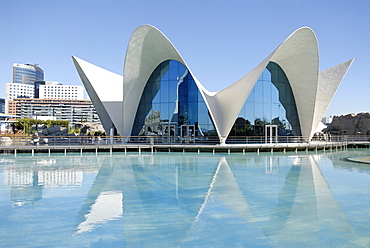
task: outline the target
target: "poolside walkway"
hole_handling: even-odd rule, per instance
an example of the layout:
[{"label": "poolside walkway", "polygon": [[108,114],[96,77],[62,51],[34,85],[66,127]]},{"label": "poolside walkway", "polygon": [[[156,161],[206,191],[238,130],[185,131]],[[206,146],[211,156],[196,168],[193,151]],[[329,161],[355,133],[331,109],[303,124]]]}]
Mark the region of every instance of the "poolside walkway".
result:
[{"label": "poolside walkway", "polygon": [[71,145],[36,145],[14,146],[4,146],[0,147],[0,152],[17,154],[18,153],[52,153],[56,152],[60,153],[75,152],[81,153],[88,152],[126,152],[152,152],[196,152],[229,153],[236,152],[240,153],[251,152],[280,152],[295,151],[330,150],[346,149],[349,143],[339,142],[327,142],[313,141],[308,143],[273,143],[251,144],[231,144],[221,145],[199,144],[142,144],[138,143],[116,144],[93,144]]}]

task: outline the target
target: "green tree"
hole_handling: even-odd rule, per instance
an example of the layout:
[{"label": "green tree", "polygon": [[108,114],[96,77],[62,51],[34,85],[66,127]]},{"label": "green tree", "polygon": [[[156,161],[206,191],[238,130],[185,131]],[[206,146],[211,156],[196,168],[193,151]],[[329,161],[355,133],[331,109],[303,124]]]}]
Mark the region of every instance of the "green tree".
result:
[{"label": "green tree", "polygon": [[48,127],[54,126],[57,125],[67,128],[69,127],[69,121],[53,120],[45,120],[47,121],[42,120],[38,120],[27,118],[20,118],[22,119],[17,119],[16,125],[18,128],[23,130],[26,135],[30,134],[31,130],[34,125],[45,125]]}]

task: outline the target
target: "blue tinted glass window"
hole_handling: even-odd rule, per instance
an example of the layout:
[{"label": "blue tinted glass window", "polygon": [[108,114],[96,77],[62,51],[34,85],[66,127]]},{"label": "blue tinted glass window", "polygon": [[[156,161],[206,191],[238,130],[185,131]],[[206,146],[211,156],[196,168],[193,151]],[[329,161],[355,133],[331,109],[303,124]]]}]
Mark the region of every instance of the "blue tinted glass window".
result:
[{"label": "blue tinted glass window", "polygon": [[[279,135],[293,135],[300,136],[301,134],[300,125],[295,102],[292,90],[288,80],[283,70],[276,63],[270,62],[257,81],[241,111],[229,135],[229,136],[252,135],[258,136],[260,135],[264,135],[265,129],[265,125],[278,125]],[[247,126],[249,122],[251,125]]]},{"label": "blue tinted glass window", "polygon": [[163,62],[154,70],[147,83],[144,89],[137,111],[132,132],[132,136],[143,135],[161,135],[160,130],[164,130],[168,124],[175,126],[174,135],[178,135],[182,125],[194,125],[197,136],[202,136],[217,135],[213,124],[209,116],[207,107],[192,76],[184,65],[176,61],[171,60]]},{"label": "blue tinted glass window", "polygon": [[253,93],[254,91],[254,101],[257,103],[262,103],[263,101],[263,84],[261,79],[261,81],[259,80],[254,87]]}]

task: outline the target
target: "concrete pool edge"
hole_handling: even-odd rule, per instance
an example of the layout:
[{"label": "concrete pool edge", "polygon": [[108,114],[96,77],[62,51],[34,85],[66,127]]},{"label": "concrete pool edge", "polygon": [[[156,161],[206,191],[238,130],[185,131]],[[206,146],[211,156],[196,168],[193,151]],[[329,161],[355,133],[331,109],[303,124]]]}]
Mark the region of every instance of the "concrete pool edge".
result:
[{"label": "concrete pool edge", "polygon": [[348,161],[362,163],[370,164],[370,157],[368,156],[364,157],[351,157],[347,158]]}]

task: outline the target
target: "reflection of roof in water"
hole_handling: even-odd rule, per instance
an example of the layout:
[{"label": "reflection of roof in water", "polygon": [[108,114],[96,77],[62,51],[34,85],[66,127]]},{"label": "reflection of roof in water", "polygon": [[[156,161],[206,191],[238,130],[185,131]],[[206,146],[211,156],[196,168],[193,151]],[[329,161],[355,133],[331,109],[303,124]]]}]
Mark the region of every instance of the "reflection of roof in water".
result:
[{"label": "reflection of roof in water", "polygon": [[91,207],[89,212],[84,216],[86,221],[81,222],[76,229],[76,234],[84,232],[89,232],[95,229],[96,227],[109,221],[121,218],[123,213],[123,208],[122,199],[123,197],[122,192],[102,192],[97,198]]},{"label": "reflection of roof in water", "polygon": [[122,200],[123,196],[122,190],[122,186],[119,179],[122,172],[122,166],[113,166],[113,161],[111,157],[106,157],[101,160],[108,160],[109,164],[103,164],[95,178],[95,179],[77,216],[74,234],[77,234],[85,232],[90,232],[100,225],[112,220],[118,219],[122,217],[123,209],[123,204]]},{"label": "reflection of roof in water", "polygon": [[[212,166],[181,172],[182,167],[176,167],[169,173],[164,173],[164,168],[148,167],[147,164],[155,164],[157,158],[151,156],[125,157],[131,166],[121,166],[105,165],[100,168],[77,217],[74,234],[89,232],[100,226],[112,225],[111,220],[122,219],[125,241],[130,246],[137,246],[144,244],[155,246],[159,240],[153,240],[153,236],[160,238],[169,235],[176,235],[177,239],[170,241],[164,239],[159,242],[169,241],[165,244],[176,246],[180,245],[189,246],[208,237],[215,246],[231,234],[223,231],[226,227],[235,229],[233,235],[235,244],[242,242],[252,246],[257,244],[268,245],[272,243],[284,245],[291,243],[298,245],[295,237],[301,236],[318,244],[321,242],[319,238],[320,229],[334,230],[339,227],[342,233],[343,238],[352,242],[354,238],[354,231],[347,219],[320,170],[319,163],[323,156],[317,155],[307,157],[290,157],[291,169],[287,171],[283,185],[277,192],[278,201],[276,205],[272,202],[272,210],[269,214],[262,216],[258,215],[255,206],[253,197],[247,194],[243,185],[242,178],[238,178],[225,157],[208,159]],[[194,185],[184,183],[196,174],[203,174],[203,179]],[[197,202],[189,201],[189,197],[195,196],[188,191],[196,191]],[[305,166],[294,166],[298,159],[306,161]],[[172,157],[166,157],[162,160],[176,162]],[[298,225],[306,218],[308,225]],[[182,157],[181,161],[188,158]],[[172,187],[168,188],[169,183]]]}]

